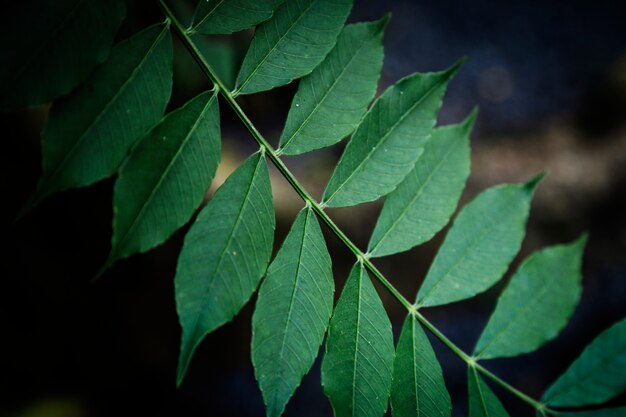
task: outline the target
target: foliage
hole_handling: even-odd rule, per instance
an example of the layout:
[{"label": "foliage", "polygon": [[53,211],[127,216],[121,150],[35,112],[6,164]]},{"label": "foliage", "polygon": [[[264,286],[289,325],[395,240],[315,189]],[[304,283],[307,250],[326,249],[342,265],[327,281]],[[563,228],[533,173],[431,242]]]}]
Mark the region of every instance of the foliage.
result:
[{"label": "foliage", "polygon": [[[397,254],[428,241],[449,223],[469,174],[469,139],[477,111],[457,125],[435,127],[446,88],[463,61],[442,72],[412,74],[389,87],[373,102],[383,58],[382,37],[390,17],[373,22],[344,25],[352,5],[349,0],[200,1],[190,28],[185,30],[164,3],[160,3],[167,21],[147,28],[109,49],[124,11],[120,2],[88,1],[38,2],[40,16],[51,16],[31,33],[23,33],[24,48],[13,50],[0,75],[5,91],[1,107],[6,109],[34,106],[56,98],[42,135],[43,178],[25,209],[30,209],[48,195],[69,188],[86,186],[117,172],[111,254],[102,272],[117,260],[156,247],[192,218],[213,178],[220,158],[220,95],[259,143],[259,151],[250,156],[226,181],[198,215],[187,233],[175,276],[176,302],[182,333],[177,383],[182,383],[194,352],[206,335],[234,318],[261,284],[252,323],[252,361],[269,416],[280,416],[304,375],[311,369],[327,332],[321,382],[337,416],[383,416],[390,400],[393,416],[451,416],[451,403],[440,365],[426,335],[424,327],[467,363],[470,417],[508,415],[485,378],[528,403],[540,415],[560,415],[559,407],[577,407],[604,403],[626,390],[626,320],[601,333],[540,400],[532,399],[487,370],[481,361],[532,352],[557,336],[572,315],[581,295],[581,261],[586,238],[540,250],[523,261],[506,287],[471,356],[463,352],[422,315],[420,309],[468,299],[498,283],[521,247],[534,190],[544,174],[525,183],[500,185],[482,192],[456,215],[413,303],[404,298],[375,267],[370,258]],[[267,143],[237,103],[236,96],[277,88],[300,78],[277,151]],[[238,74],[234,91],[228,90],[195,44],[202,34],[228,34],[258,25]],[[280,159],[336,144],[352,134],[326,188],[322,202],[314,201]],[[163,117],[172,86],[172,30],[178,36],[214,84],[214,89],[203,93]],[[267,159],[275,165],[306,203],[270,265],[275,223]],[[383,197],[385,202],[365,253],[356,247],[323,209],[356,205]],[[331,262],[318,219],[340,238],[355,255],[356,262],[334,309]],[[392,328],[370,274],[408,310],[396,348],[393,342]],[[568,408],[564,415],[585,417],[623,415],[623,409],[584,411]],[[69,71],[59,71],[59,64],[70,60]],[[41,80],[38,66],[50,69]],[[25,53],[40,50],[34,58]]]}]

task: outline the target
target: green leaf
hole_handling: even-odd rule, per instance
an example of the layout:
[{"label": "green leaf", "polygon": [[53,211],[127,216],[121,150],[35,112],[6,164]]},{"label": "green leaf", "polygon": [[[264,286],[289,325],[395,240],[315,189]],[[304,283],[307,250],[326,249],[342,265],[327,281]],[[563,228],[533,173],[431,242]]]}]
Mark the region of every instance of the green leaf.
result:
[{"label": "green leaf", "polygon": [[277,8],[272,18],[258,26],[237,78],[236,87],[237,94],[249,94],[270,89],[284,85],[311,72],[324,58],[334,45],[352,6],[352,0],[288,0]]},{"label": "green leaf", "polygon": [[449,417],[451,413],[451,400],[445,385],[440,365],[426,335],[420,325],[413,316],[409,315],[405,320],[396,349],[396,355],[394,361],[391,397],[392,415],[396,417],[431,416]]},{"label": "green leaf", "polygon": [[38,189],[31,199],[28,206],[32,207],[51,193],[74,187],[86,186],[112,174],[117,170],[132,146],[146,134],[147,130],[156,124],[162,117],[171,93],[172,77],[172,44],[167,25],[159,24],[150,27],[115,46],[107,62],[98,68],[86,83],[70,95],[56,102],[52,108],[42,135],[43,175]]},{"label": "green leaf", "polygon": [[335,417],[374,417],[381,416],[386,412],[391,383],[394,352],[393,338],[391,326],[381,301],[361,262],[354,266],[335,309],[330,325],[322,367],[322,383],[325,394],[329,398],[333,408]]},{"label": "green leaf", "polygon": [[323,340],[332,313],[334,288],[330,257],[320,228],[314,213],[310,208],[305,208],[298,216],[276,257],[268,269],[267,275],[260,289],[252,324],[252,357],[256,377],[262,391],[268,417],[277,417],[281,415],[289,399],[313,364]]},{"label": "green leaf", "polygon": [[116,32],[125,15],[125,3],[119,0],[93,0],[89,1],[77,0],[31,0],[18,3],[3,19],[3,34],[0,38],[0,110],[25,107],[42,104],[70,92],[75,86],[84,81],[98,63],[102,62],[107,58]]},{"label": "green leaf", "polygon": [[280,151],[289,155],[299,154],[334,144],[351,133],[357,126],[375,94],[378,80],[382,66],[383,56],[382,38],[389,16],[376,22],[347,25],[339,36],[336,45],[326,58],[312,73],[301,80],[289,112],[284,130],[280,139]]},{"label": "green leaf", "polygon": [[206,35],[217,34],[228,34],[247,29],[270,18],[274,9],[284,0],[199,0],[193,20],[192,30]]},{"label": "green leaf", "polygon": [[534,351],[548,341],[556,337],[569,320],[582,294],[581,278],[581,260],[586,238],[582,237],[572,244],[555,246],[536,252],[525,260],[514,275],[499,299],[496,308],[478,341],[475,350],[475,357],[482,359],[514,356]]},{"label": "green leaf", "polygon": [[618,407],[620,408],[603,409],[587,411],[573,411],[569,412],[565,411],[558,413],[565,417],[622,417],[626,416],[626,407]]},{"label": "green leaf", "polygon": [[451,68],[442,72],[421,74],[417,73],[403,79],[387,89],[376,101],[359,126],[346,147],[324,193],[324,203],[331,207],[349,206],[372,201],[393,191],[413,168],[431,134],[448,82],[457,71],[461,63],[457,63]]},{"label": "green leaf", "polygon": [[183,107],[169,114],[137,145],[121,168],[114,192],[114,211],[112,249],[108,264],[137,252],[143,252],[163,242],[174,232],[189,220],[195,210],[201,203],[215,173],[220,157],[220,131],[219,112],[216,92],[204,92]]},{"label": "green leaf", "polygon": [[626,318],[603,332],[592,342],[588,345],[582,353],[565,372],[546,392],[543,397],[543,401],[552,406],[562,407],[579,406],[603,403],[618,395],[626,390],[626,330]]},{"label": "green leaf", "polygon": [[[229,89],[234,85],[237,68],[237,59],[235,50],[232,46],[224,42],[220,42],[209,37],[198,35],[192,35],[191,38],[195,45],[209,64],[213,68],[220,79]],[[184,52],[188,55],[187,51]]]},{"label": "green leaf", "polygon": [[438,252],[418,293],[417,302],[418,306],[433,306],[445,304],[469,298],[488,289],[500,279],[519,250],[524,234],[532,196],[535,187],[542,175],[525,184],[510,184],[493,187],[483,192],[461,210],[454,222]]},{"label": "green leaf", "polygon": [[183,330],[177,380],[180,385],[195,349],[206,335],[234,317],[251,297],[267,267],[272,249],[275,220],[268,169],[263,154],[259,152],[251,157],[230,176],[200,213],[187,235],[179,258],[175,280],[176,301],[179,319]]},{"label": "green leaf", "polygon": [[441,127],[434,130],[414,168],[407,176],[394,192],[388,195],[369,243],[368,251],[373,257],[389,255],[407,250],[429,240],[446,225],[458,202],[470,171],[470,153],[469,138],[477,113],[473,112],[462,124]]},{"label": "green leaf", "polygon": [[469,408],[469,417],[508,417],[508,414],[500,401],[478,374],[475,368],[470,368],[468,371],[468,386]]}]

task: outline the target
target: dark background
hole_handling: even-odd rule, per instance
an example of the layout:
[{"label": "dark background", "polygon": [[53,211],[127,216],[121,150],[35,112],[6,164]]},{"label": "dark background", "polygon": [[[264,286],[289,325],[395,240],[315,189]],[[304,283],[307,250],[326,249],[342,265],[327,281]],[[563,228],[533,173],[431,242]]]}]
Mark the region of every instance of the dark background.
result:
[{"label": "dark background", "polygon": [[[442,70],[464,55],[470,59],[450,86],[439,123],[458,122],[477,104],[481,110],[472,141],[472,172],[462,203],[493,183],[525,181],[543,169],[551,171],[536,194],[522,251],[511,270],[530,252],[547,245],[571,241],[585,231],[591,233],[583,263],[583,298],[572,320],[559,337],[534,353],[515,358],[488,362],[489,369],[536,398],[559,375],[593,337],[626,314],[626,29],[624,8],[619,1],[532,1],[522,2],[472,1],[356,1],[349,21],[374,20],[391,10],[393,16],[385,36],[385,62],[380,89],[413,72]],[[1,286],[0,414],[15,416],[98,416],[119,415],[188,416],[263,416],[263,405],[249,358],[250,320],[254,298],[235,320],[208,336],[197,352],[184,385],[177,391],[174,386],[180,332],[173,298],[173,275],[186,227],[157,249],[116,263],[95,286],[88,283],[107,257],[111,232],[113,179],[50,197],[16,225],[11,222],[36,185],[40,170],[39,134],[49,107],[0,115],[3,144],[0,167],[3,200]],[[510,272],[501,284],[474,299],[425,311],[426,316],[465,351],[471,351]],[[406,297],[412,299],[445,232],[432,241],[406,253],[375,261]],[[240,99],[241,103],[269,140],[276,144],[296,83],[278,90]],[[210,194],[254,148],[254,143],[222,102],[223,160]],[[319,198],[342,146],[286,161],[313,194]],[[320,388],[318,362],[286,408],[285,416],[331,416],[331,409]],[[174,91],[170,108],[175,108],[209,85],[177,42]],[[381,204],[331,211],[331,215],[360,247],[365,247]],[[453,401],[455,416],[466,416],[465,365],[433,339]],[[276,244],[280,244],[302,203],[275,171],[271,173],[278,214]],[[250,37],[250,33],[212,38],[213,61],[224,72],[236,67]],[[128,16],[117,38],[121,39],[163,18],[153,2],[129,2]],[[337,296],[354,259],[335,237],[326,232],[337,281]],[[383,289],[382,296],[397,337],[405,312]],[[512,416],[532,416],[532,410],[512,396],[494,387]],[[187,17],[191,9],[187,3],[179,3],[177,13]],[[612,403],[626,405],[624,396]]]}]

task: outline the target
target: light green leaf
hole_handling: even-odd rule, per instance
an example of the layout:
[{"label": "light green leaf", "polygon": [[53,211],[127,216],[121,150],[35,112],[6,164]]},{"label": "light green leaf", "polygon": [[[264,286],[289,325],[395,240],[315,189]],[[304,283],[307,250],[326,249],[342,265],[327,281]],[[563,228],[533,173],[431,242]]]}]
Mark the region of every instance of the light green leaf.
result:
[{"label": "light green leaf", "polygon": [[3,34],[0,39],[0,110],[4,110],[42,104],[70,92],[75,86],[84,81],[98,63],[102,62],[107,58],[116,32],[125,15],[125,3],[119,0],[93,0],[89,1],[77,0],[32,0],[28,1],[4,3]]},{"label": "light green leaf", "polygon": [[215,173],[220,157],[220,129],[219,112],[216,92],[204,92],[183,107],[169,114],[137,145],[121,168],[114,192],[114,211],[112,249],[108,264],[137,252],[144,252],[163,242],[174,232],[189,220],[195,210],[201,203]]},{"label": "light green leaf", "polygon": [[586,237],[582,237],[572,244],[555,246],[536,252],[523,262],[498,300],[496,308],[478,341],[475,350],[475,357],[485,359],[515,356],[522,353],[532,352],[549,340],[554,339],[567,323],[579,301],[582,292],[581,279],[581,260]]},{"label": "light green leaf", "polygon": [[525,231],[525,227],[534,188],[543,174],[524,184],[510,184],[493,187],[480,194],[470,203],[463,208],[455,220],[436,256],[418,293],[417,302],[418,306],[433,306],[445,304],[469,298],[488,289],[500,279],[519,250]]},{"label": "light green leaf", "polygon": [[199,0],[193,20],[192,30],[204,34],[228,34],[247,29],[270,18],[277,5],[283,2],[283,0]]},{"label": "light green leaf", "polygon": [[299,154],[334,144],[351,133],[357,126],[374,96],[382,67],[383,55],[382,39],[384,30],[389,18],[385,17],[377,22],[352,24],[346,26],[338,37],[336,45],[326,58],[312,73],[301,80],[289,112],[284,130],[280,139],[280,151],[289,155]]},{"label": "light green leaf", "polygon": [[394,361],[391,396],[392,416],[397,417],[411,417],[415,416],[442,417],[451,416],[451,400],[445,385],[440,365],[426,335],[420,325],[413,316],[409,315],[405,320],[396,349],[396,355]]},{"label": "light green leaf", "polygon": [[626,391],[626,329],[626,318],[603,332],[592,342],[588,345],[582,353],[565,372],[546,392],[543,397],[543,401],[552,406],[562,407],[579,406],[603,403]]},{"label": "light green leaf", "polygon": [[329,398],[333,408],[335,417],[379,417],[386,413],[391,383],[394,349],[391,325],[381,301],[362,264],[358,262],[353,268],[343,290],[330,323],[329,332],[326,344],[326,352],[322,365],[322,383],[325,394]]},{"label": "light green leaf", "polygon": [[258,26],[237,78],[236,87],[237,94],[249,94],[270,89],[284,85],[311,72],[324,58],[334,45],[352,6],[352,0],[288,0],[277,8],[272,18]]},{"label": "light green leaf", "polygon": [[626,416],[626,407],[621,407],[617,408],[603,409],[587,411],[581,411],[561,412],[558,414],[567,417],[622,417]]},{"label": "light green leaf", "polygon": [[115,46],[107,62],[98,68],[86,83],[70,95],[56,102],[52,108],[42,135],[43,175],[38,189],[28,205],[33,206],[51,193],[70,188],[89,185],[112,174],[117,170],[132,146],[146,134],[147,130],[155,125],[162,117],[171,93],[172,77],[172,47],[171,38],[167,25],[159,24],[150,27]]},{"label": "light green leaf", "polygon": [[469,417],[508,417],[508,414],[500,401],[478,374],[474,367],[473,368],[468,369],[468,386],[469,408]]},{"label": "light green leaf", "polygon": [[267,275],[260,289],[252,324],[252,357],[256,377],[262,391],[268,417],[277,417],[281,415],[289,399],[313,364],[317,355],[332,313],[334,286],[330,257],[320,228],[314,213],[310,208],[305,208],[298,216],[276,257],[268,269]]},{"label": "light green leaf", "polygon": [[385,91],[368,112],[347,145],[324,193],[324,203],[331,207],[349,206],[372,201],[393,191],[413,168],[431,134],[448,83],[461,64],[458,63],[446,71],[436,73],[414,74],[399,81]]},{"label": "light green leaf", "polygon": [[267,267],[272,249],[275,220],[268,169],[263,154],[259,152],[251,157],[230,176],[200,213],[187,235],[179,258],[175,280],[176,303],[179,319],[183,330],[177,380],[180,385],[195,349],[206,335],[233,318],[251,297]]},{"label": "light green leaf", "polygon": [[384,256],[404,251],[429,240],[446,225],[456,206],[466,182],[470,169],[470,153],[469,138],[476,116],[475,111],[461,124],[441,127],[434,130],[414,168],[394,191],[388,195],[369,243],[368,252],[373,256]]}]

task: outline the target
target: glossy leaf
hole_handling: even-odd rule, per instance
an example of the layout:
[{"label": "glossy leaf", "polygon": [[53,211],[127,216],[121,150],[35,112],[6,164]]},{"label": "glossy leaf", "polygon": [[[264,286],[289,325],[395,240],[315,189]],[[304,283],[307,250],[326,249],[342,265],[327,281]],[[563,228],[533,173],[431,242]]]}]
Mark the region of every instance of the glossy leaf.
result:
[{"label": "glossy leaf", "polygon": [[443,72],[421,74],[417,73],[403,79],[387,89],[376,101],[361,123],[348,143],[324,193],[324,203],[331,207],[342,207],[372,201],[393,191],[413,168],[431,134],[448,82],[459,68],[460,63]]},{"label": "glossy leaf", "polygon": [[525,184],[510,184],[493,187],[478,195],[473,201],[463,208],[455,220],[436,256],[418,293],[417,302],[418,306],[432,306],[445,304],[469,298],[488,289],[500,279],[519,250],[525,231],[525,227],[533,191],[541,176]]},{"label": "glossy leaf", "polygon": [[236,91],[240,94],[249,94],[270,89],[284,85],[311,72],[325,57],[333,47],[352,6],[352,0],[288,0],[277,8],[272,18],[258,26],[237,78]]},{"label": "glossy leaf", "polygon": [[179,258],[175,280],[176,301],[179,319],[183,330],[178,371],[177,384],[181,383],[194,351],[205,336],[234,317],[251,297],[267,267],[272,249],[275,220],[268,169],[263,155],[258,153],[252,156],[231,175],[202,210],[187,235]]},{"label": "glossy leaf", "polygon": [[310,208],[305,208],[298,216],[278,253],[268,269],[267,275],[260,289],[252,324],[252,357],[256,377],[262,391],[268,417],[276,417],[281,415],[289,399],[313,364],[323,340],[332,313],[334,288],[330,257],[320,228],[314,213]]},{"label": "glossy leaf", "polygon": [[76,0],[32,0],[20,2],[12,2],[13,6],[4,5],[10,9],[3,17],[3,34],[0,39],[0,110],[31,106],[45,103],[70,92],[74,87],[86,79],[97,64],[105,61],[110,51],[114,36],[125,14],[125,3],[120,0],[92,0],[88,1]]},{"label": "glossy leaf", "polygon": [[322,383],[325,394],[329,398],[333,408],[335,417],[382,417],[387,409],[391,383],[394,350],[391,326],[381,301],[362,264],[358,262],[353,268],[332,316],[326,346],[326,352],[322,365]]},{"label": "glossy leaf", "polygon": [[552,406],[562,407],[579,406],[603,403],[626,391],[626,331],[626,319],[615,324],[603,332],[592,342],[588,345],[582,353],[565,372],[546,392],[543,397],[543,401]]},{"label": "glossy leaf", "polygon": [[112,248],[109,263],[137,252],[143,252],[165,241],[171,234],[188,221],[201,202],[215,173],[220,157],[220,122],[216,92],[205,92],[165,117],[145,138],[140,141],[122,167],[115,188]]},{"label": "glossy leaf", "polygon": [[445,385],[441,367],[426,335],[420,325],[413,316],[409,315],[405,320],[398,342],[394,361],[391,399],[392,413],[393,417],[412,417],[416,416],[445,417],[451,415],[451,400]]},{"label": "glossy leaf", "polygon": [[389,17],[385,17],[378,22],[353,24],[346,26],[338,38],[335,46],[325,59],[312,73],[301,80],[289,112],[284,130],[280,139],[280,148],[284,154],[293,155],[332,145],[348,135],[356,128],[375,94],[383,59],[382,36]]},{"label": "glossy leaf", "polygon": [[508,417],[508,414],[500,401],[478,374],[474,368],[468,369],[468,386],[469,408],[469,417]]},{"label": "glossy leaf", "polygon": [[247,29],[270,18],[276,6],[283,2],[283,0],[199,0],[193,20],[192,30],[204,34],[228,34]]},{"label": "glossy leaf", "polygon": [[172,82],[172,48],[171,37],[166,25],[160,24],[150,27],[115,46],[107,62],[98,68],[88,81],[70,95],[56,102],[52,108],[42,136],[43,174],[39,187],[29,204],[34,205],[51,193],[70,188],[89,185],[112,174],[117,170],[132,146],[147,133],[162,117],[170,97]]},{"label": "glossy leaf", "polygon": [[485,359],[513,356],[534,351],[548,341],[556,337],[569,320],[582,294],[581,278],[581,258],[586,236],[569,245],[554,246],[534,253],[521,265],[499,298],[496,308],[478,341],[475,351],[476,358]]},{"label": "glossy leaf", "polygon": [[572,411],[560,412],[560,415],[567,417],[622,417],[626,416],[626,407],[620,407],[618,408],[611,408],[594,410],[586,411]]},{"label": "glossy leaf", "polygon": [[476,117],[476,111],[461,124],[441,127],[434,130],[414,168],[394,191],[388,195],[369,243],[368,252],[373,256],[383,256],[405,251],[429,240],[446,225],[458,202],[470,171],[470,155],[469,136]]}]

